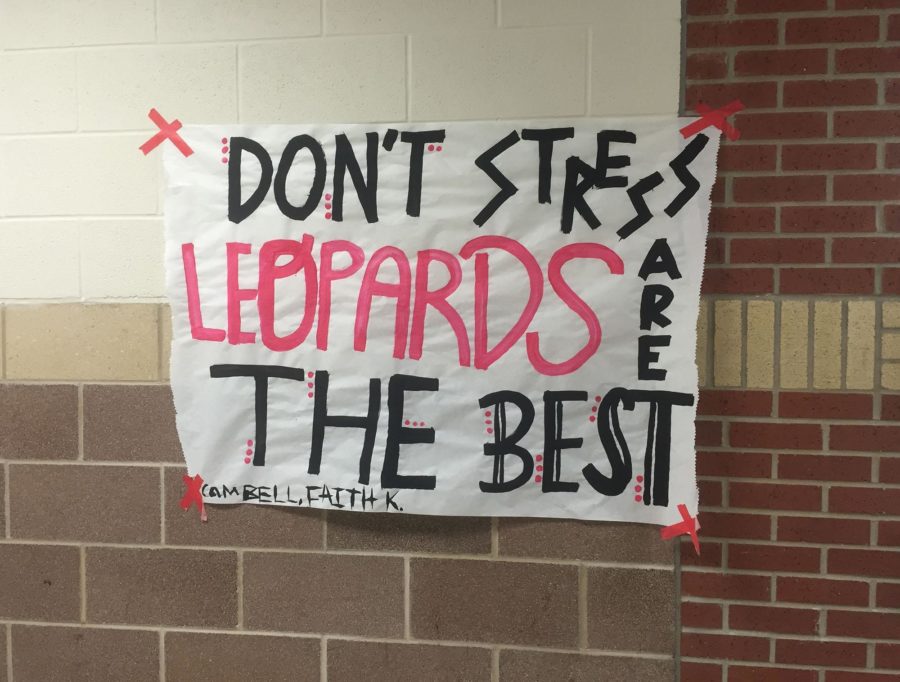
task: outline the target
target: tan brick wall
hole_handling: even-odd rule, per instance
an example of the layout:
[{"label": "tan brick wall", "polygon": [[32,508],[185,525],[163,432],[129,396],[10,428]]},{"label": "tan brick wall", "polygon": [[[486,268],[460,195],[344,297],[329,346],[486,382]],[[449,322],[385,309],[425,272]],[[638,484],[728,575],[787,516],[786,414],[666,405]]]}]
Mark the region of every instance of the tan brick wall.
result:
[{"label": "tan brick wall", "polygon": [[675,547],[660,540],[656,527],[584,522],[341,513],[251,506],[210,506],[208,524],[179,507],[184,469],[167,378],[169,309],[157,304],[98,305],[62,304],[2,307],[4,372],[0,386],[2,487],[0,561],[0,656],[0,682],[38,680],[212,680],[233,679],[375,681],[665,680],[675,675],[676,610]]},{"label": "tan brick wall", "polygon": [[878,389],[899,390],[891,381],[897,375],[900,358],[900,303],[884,299],[834,298],[826,300],[807,298],[717,298],[703,301],[698,329],[698,364],[701,387],[716,388],[858,390],[874,391]]}]

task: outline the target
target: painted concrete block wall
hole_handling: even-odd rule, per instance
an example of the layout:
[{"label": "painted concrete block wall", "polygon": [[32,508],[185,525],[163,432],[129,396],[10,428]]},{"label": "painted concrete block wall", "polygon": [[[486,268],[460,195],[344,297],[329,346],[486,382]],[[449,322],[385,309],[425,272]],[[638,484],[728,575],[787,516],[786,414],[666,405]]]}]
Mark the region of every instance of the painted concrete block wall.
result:
[{"label": "painted concrete block wall", "polygon": [[145,159],[136,149],[154,130],[146,115],[151,106],[184,122],[376,122],[676,113],[678,107],[681,9],[679,0],[565,0],[557,3],[534,0],[393,0],[378,2],[355,0],[3,0],[0,9],[0,300],[160,300],[163,295],[161,204],[161,176],[158,153]]},{"label": "painted concrete block wall", "polygon": [[186,122],[376,122],[677,112],[679,84],[680,4],[677,0],[528,2],[507,0],[0,0],[0,586],[0,682],[42,681],[263,679],[314,682],[429,682],[611,679],[654,682],[673,679],[676,670],[677,614],[675,548],[649,526],[562,521],[322,513],[271,508],[210,506],[207,525],[178,507],[184,470],[168,383],[169,313],[163,298],[160,154],[143,157],[137,147],[154,132],[146,114],[150,107]]}]

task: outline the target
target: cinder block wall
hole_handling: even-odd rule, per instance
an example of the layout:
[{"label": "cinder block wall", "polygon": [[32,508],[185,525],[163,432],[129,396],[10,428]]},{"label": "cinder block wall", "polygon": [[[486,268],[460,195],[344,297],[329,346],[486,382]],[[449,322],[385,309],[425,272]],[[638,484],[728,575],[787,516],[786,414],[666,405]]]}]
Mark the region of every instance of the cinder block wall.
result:
[{"label": "cinder block wall", "polygon": [[748,110],[737,117],[741,141],[724,143],[711,225],[700,340],[704,384],[699,407],[698,473],[701,481],[702,557],[698,559],[684,546],[681,553],[682,680],[693,682],[883,682],[900,679],[900,298],[900,78],[900,3],[895,0],[687,0],[686,106],[742,99]]},{"label": "cinder block wall", "polygon": [[612,524],[308,513],[267,508],[213,508],[205,525],[178,507],[183,470],[167,383],[168,312],[163,303],[159,154],[144,158],[136,147],[153,133],[145,114],[152,107],[187,122],[387,121],[673,113],[678,107],[681,5],[675,0],[542,2],[538,0],[386,0],[253,0],[244,4],[214,0],[3,0],[0,4],[0,372],[0,682],[231,679],[373,681],[668,680],[675,675],[677,601],[673,546],[660,542],[656,528]]}]

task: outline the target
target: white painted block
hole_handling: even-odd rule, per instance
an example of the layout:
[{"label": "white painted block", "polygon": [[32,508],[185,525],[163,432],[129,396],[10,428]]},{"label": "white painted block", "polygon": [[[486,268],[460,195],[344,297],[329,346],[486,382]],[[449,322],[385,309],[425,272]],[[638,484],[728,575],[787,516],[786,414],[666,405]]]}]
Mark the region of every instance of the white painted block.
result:
[{"label": "white painted block", "polygon": [[155,21],[154,0],[1,0],[0,5],[0,47],[1,49],[151,42],[155,40]]},{"label": "white painted block", "polygon": [[73,54],[62,51],[47,52],[7,52],[0,54],[0,126],[0,133],[59,132],[75,130],[77,126],[76,72]]},{"label": "white painted block", "polygon": [[160,179],[160,164],[158,154],[145,157],[138,148],[147,135],[101,135],[56,136],[0,139],[0,214],[8,217],[29,216],[115,215],[130,214],[152,215],[157,213]]},{"label": "white painted block", "polygon": [[418,120],[514,118],[585,115],[586,106],[586,31],[580,27],[535,29],[498,30],[432,34],[417,34],[412,37],[411,119]]},{"label": "white painted block", "polygon": [[76,298],[79,294],[79,245],[77,220],[5,220],[0,223],[0,299],[65,298]]},{"label": "white painted block", "polygon": [[317,35],[321,32],[320,0],[254,0],[250,4],[244,0],[159,0],[158,34],[160,42],[191,42],[195,41],[295,37]]},{"label": "white painted block", "polygon": [[82,221],[80,230],[81,246],[81,295],[87,299],[122,297],[156,298],[164,296],[164,245],[162,220],[157,219],[105,219]]},{"label": "white painted block", "polygon": [[496,26],[496,9],[494,0],[455,0],[451,2],[444,0],[381,0],[377,2],[368,2],[357,0],[325,0],[325,32],[329,34],[348,33],[406,33],[420,31],[430,31],[490,28]]},{"label": "white painted block", "polygon": [[679,102],[681,50],[680,5],[669,0],[663,2],[644,0],[638,2],[618,3],[605,21],[595,24],[592,29],[591,92],[591,115],[677,114]]},{"label": "white painted block", "polygon": [[239,59],[240,99],[240,122],[276,123],[397,121],[405,119],[405,39],[401,36],[365,36],[363,37],[310,39],[287,43],[265,43],[241,46]]},{"label": "white painted block", "polygon": [[237,114],[235,77],[236,47],[227,45],[205,45],[201,46],[158,46],[109,48],[81,51],[78,55],[78,96],[81,127],[85,130],[109,130],[142,129],[154,126],[146,116],[153,106],[168,120],[177,118],[184,123],[204,123],[233,122]]},{"label": "white painted block", "polygon": [[[601,24],[620,21],[625,16],[642,18],[645,24],[660,22],[661,17],[680,16],[680,0],[555,0],[551,2],[544,0],[497,0],[500,4],[500,25],[506,27]],[[622,26],[629,29],[633,26]]]},{"label": "white painted block", "polygon": [[540,0],[500,0],[501,25],[509,26],[589,25],[591,29],[591,115],[672,114],[677,113],[680,75],[681,25],[681,0],[558,0],[551,2]]}]

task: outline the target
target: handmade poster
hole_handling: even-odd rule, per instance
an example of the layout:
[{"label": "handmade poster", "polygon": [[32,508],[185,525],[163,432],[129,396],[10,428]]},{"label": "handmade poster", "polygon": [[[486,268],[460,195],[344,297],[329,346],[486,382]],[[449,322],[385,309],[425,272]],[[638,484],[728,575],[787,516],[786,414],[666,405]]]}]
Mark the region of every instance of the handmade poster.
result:
[{"label": "handmade poster", "polygon": [[563,517],[669,524],[679,520],[679,503],[696,513],[694,422],[697,393],[695,334],[718,132],[680,133],[691,119],[639,117],[577,120],[330,125],[186,126],[180,133],[194,152],[187,157],[168,144],[165,212],[167,279],[173,326],[171,374],[179,431],[190,475],[201,475],[203,500],[210,503],[250,503],[381,513]]}]

